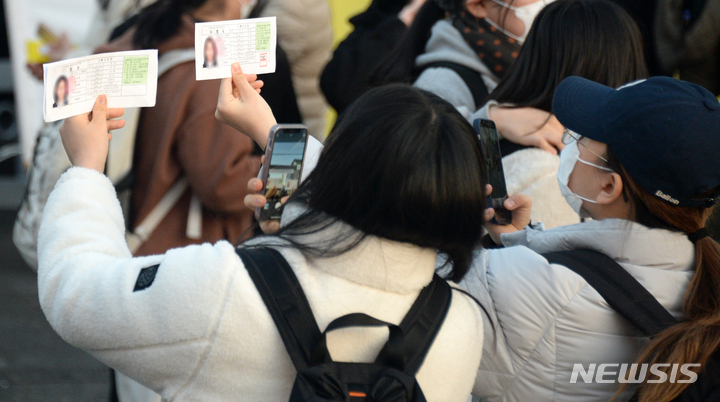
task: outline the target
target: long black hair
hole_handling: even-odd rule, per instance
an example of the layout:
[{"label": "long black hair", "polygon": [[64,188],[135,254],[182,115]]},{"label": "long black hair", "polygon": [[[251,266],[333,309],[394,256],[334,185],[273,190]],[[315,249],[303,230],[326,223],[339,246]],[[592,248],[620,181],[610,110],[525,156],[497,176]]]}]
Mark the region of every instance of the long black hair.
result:
[{"label": "long black hair", "polygon": [[[445,18],[459,15],[466,7],[466,0],[428,0],[420,9],[408,30],[396,47],[371,75],[370,84],[376,86],[391,83],[413,83],[417,77],[415,61],[417,57],[425,52],[426,45],[430,38],[433,26],[439,21]],[[501,16],[500,26],[502,26],[509,10],[505,9]],[[515,0],[505,0],[506,4],[512,5]]]},{"label": "long black hair", "polygon": [[559,0],[543,8],[535,20],[516,61],[488,98],[503,104],[511,104],[515,107],[532,107],[551,112],[555,90],[562,80],[570,76],[579,76],[615,88],[639,79],[646,78],[648,74],[644,59],[641,34],[633,19],[619,6],[606,0]]},{"label": "long black hair", "polygon": [[[406,85],[394,84],[373,89],[357,100],[346,112],[328,141],[313,172],[291,197],[287,205],[302,204],[309,208],[276,234],[310,257],[339,255],[355,247],[368,235],[434,249],[447,254],[452,265],[447,276],[458,282],[469,269],[474,250],[479,247],[486,199],[484,191],[486,180],[485,164],[475,131],[451,104],[432,94]],[[360,232],[351,236],[339,236],[324,244],[306,244],[301,237],[319,232],[338,221],[344,222]]]},{"label": "long black hair", "polygon": [[137,47],[143,49],[155,48],[161,43],[173,37],[179,30],[182,24],[182,18],[184,14],[193,12],[210,0],[159,0],[141,11],[135,24],[136,30],[133,39],[133,44]]}]

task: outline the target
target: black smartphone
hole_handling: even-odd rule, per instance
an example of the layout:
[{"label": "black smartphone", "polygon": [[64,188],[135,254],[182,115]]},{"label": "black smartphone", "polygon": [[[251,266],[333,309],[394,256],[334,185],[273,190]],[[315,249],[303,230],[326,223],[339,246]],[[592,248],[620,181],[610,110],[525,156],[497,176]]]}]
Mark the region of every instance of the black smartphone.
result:
[{"label": "black smartphone", "polygon": [[260,173],[260,177],[263,183],[263,193],[267,200],[264,207],[256,209],[256,217],[259,221],[272,220],[279,220],[282,213],[282,198],[289,196],[299,187],[302,176],[305,151],[307,146],[308,134],[307,128],[302,125],[276,125],[271,130],[265,153],[265,162]]},{"label": "black smartphone", "polygon": [[475,130],[479,136],[485,159],[488,172],[488,182],[492,187],[492,193],[488,199],[488,206],[493,208],[495,212],[495,216],[492,223],[503,225],[509,225],[512,221],[512,213],[503,206],[504,201],[508,198],[507,190],[502,162],[502,157],[500,149],[500,139],[493,121],[482,119],[478,119],[473,122]]}]

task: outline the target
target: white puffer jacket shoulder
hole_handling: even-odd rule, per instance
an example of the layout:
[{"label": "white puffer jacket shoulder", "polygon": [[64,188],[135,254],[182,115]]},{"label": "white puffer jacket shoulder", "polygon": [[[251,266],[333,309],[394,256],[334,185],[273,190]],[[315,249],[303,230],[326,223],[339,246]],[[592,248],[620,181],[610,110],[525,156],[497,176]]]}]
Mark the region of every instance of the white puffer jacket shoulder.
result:
[{"label": "white puffer jacket shoulder", "polygon": [[472,269],[460,284],[482,303],[490,315],[485,324],[485,345],[474,393],[488,401],[608,401],[618,389],[618,383],[571,383],[571,375],[575,364],[582,364],[587,369],[589,365],[634,363],[647,341],[640,332],[611,309],[598,293],[581,277],[564,266],[549,263],[540,253],[578,249],[589,249],[603,253],[613,258],[631,274],[677,318],[681,318],[684,293],[693,275],[694,246],[685,235],[664,230],[650,229],[628,221],[613,219],[600,221],[593,221],[546,231],[528,230],[503,236],[504,249],[479,252]]}]

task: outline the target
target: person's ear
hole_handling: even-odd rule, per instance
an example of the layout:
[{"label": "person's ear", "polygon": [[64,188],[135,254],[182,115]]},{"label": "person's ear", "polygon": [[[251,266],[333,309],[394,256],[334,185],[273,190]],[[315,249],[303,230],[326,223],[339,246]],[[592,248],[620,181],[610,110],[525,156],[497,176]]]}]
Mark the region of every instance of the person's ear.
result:
[{"label": "person's ear", "polygon": [[601,191],[596,198],[597,205],[608,205],[623,197],[623,181],[619,174],[612,172],[614,173],[603,174],[601,179]]},{"label": "person's ear", "polygon": [[479,19],[483,19],[488,17],[486,6],[486,0],[466,0],[466,5],[465,6],[468,12],[474,16]]}]

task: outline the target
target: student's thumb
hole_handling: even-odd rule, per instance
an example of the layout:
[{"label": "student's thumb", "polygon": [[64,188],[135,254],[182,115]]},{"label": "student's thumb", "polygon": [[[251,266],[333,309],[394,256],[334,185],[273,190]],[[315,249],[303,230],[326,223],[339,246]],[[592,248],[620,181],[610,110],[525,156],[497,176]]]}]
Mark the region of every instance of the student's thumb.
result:
[{"label": "student's thumb", "polygon": [[232,78],[235,85],[240,91],[243,95],[250,91],[255,91],[248,82],[246,77],[243,72],[242,68],[239,63],[234,63],[232,66],[233,77]]},{"label": "student's thumb", "polygon": [[521,194],[516,194],[504,201],[503,206],[510,211],[512,211],[512,223],[517,229],[522,230],[531,223],[532,200],[529,196]]},{"label": "student's thumb", "polygon": [[98,121],[104,124],[107,119],[108,108],[107,105],[107,95],[100,95],[97,99],[93,108],[92,115],[92,122]]}]

